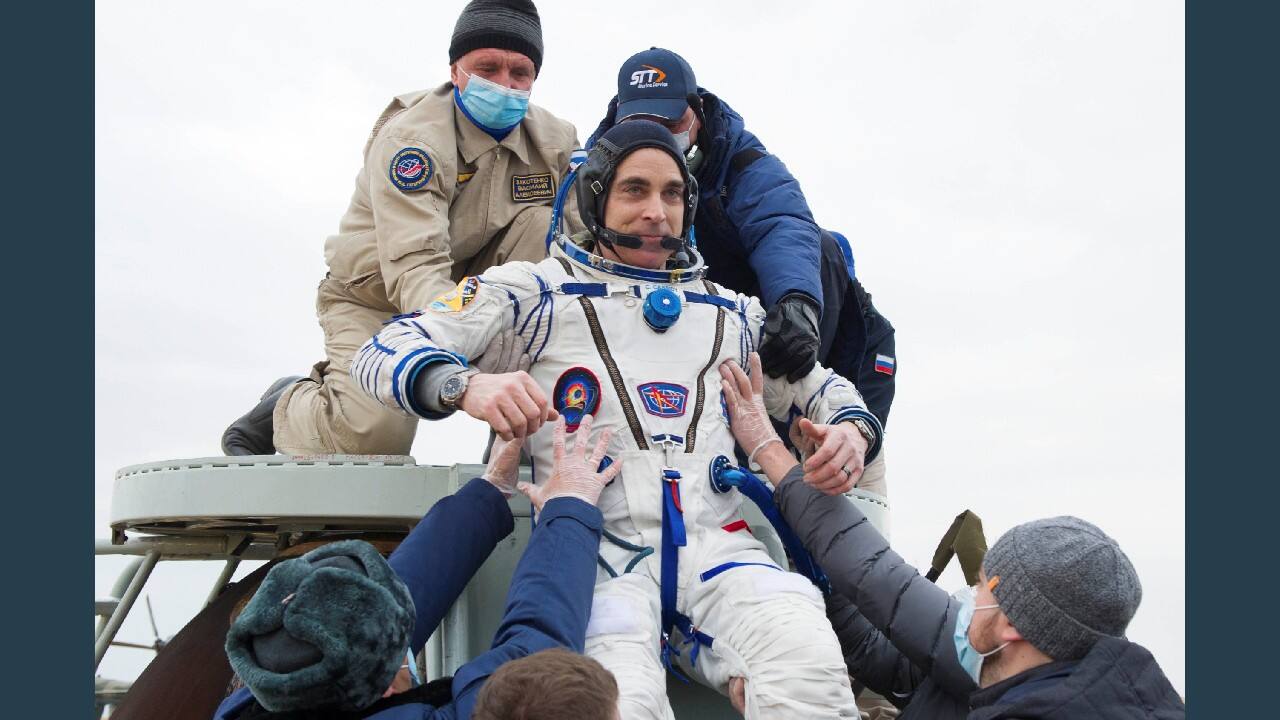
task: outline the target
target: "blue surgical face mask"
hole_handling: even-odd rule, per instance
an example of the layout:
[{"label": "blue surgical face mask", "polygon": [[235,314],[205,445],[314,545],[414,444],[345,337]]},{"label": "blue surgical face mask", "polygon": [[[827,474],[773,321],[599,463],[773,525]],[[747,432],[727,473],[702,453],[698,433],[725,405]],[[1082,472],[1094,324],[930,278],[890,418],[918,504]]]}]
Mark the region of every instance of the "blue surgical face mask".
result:
[{"label": "blue surgical face mask", "polygon": [[422,682],[416,665],[416,661],[411,649],[406,651],[406,662],[404,666],[408,668],[411,677],[413,682],[413,686],[421,685]]},{"label": "blue surgical face mask", "polygon": [[500,131],[512,128],[524,118],[529,102],[530,92],[508,88],[474,74],[467,74],[468,80],[466,87],[459,95],[463,107],[474,121],[488,130]]},{"label": "blue surgical face mask", "polygon": [[953,639],[957,657],[961,665],[976,683],[980,683],[980,673],[984,659],[1000,651],[1010,643],[1007,642],[987,652],[980,652],[972,646],[968,638],[968,633],[974,613],[979,610],[997,609],[999,605],[976,605],[976,588],[968,587],[954,595],[960,603]]}]

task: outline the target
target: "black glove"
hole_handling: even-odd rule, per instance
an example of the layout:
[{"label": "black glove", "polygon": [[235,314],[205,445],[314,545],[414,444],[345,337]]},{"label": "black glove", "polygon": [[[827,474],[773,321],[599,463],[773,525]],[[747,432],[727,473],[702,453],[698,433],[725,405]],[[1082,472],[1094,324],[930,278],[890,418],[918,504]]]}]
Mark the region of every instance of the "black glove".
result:
[{"label": "black glove", "polygon": [[785,376],[789,382],[795,382],[810,372],[816,363],[820,344],[818,326],[819,310],[816,302],[804,294],[791,293],[786,295],[767,313],[763,329],[763,340],[759,351],[764,370],[771,377]]}]

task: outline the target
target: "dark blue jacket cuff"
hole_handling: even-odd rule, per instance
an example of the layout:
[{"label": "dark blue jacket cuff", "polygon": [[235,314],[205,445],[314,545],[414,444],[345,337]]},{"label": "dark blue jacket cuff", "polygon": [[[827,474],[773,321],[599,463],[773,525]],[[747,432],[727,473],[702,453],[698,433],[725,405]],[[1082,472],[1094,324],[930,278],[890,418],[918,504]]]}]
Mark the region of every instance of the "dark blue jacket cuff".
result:
[{"label": "dark blue jacket cuff", "polygon": [[557,497],[547,502],[539,514],[538,524],[548,523],[559,517],[566,517],[576,520],[595,532],[600,533],[603,527],[603,519],[600,510],[594,506],[580,499],[572,497]]}]

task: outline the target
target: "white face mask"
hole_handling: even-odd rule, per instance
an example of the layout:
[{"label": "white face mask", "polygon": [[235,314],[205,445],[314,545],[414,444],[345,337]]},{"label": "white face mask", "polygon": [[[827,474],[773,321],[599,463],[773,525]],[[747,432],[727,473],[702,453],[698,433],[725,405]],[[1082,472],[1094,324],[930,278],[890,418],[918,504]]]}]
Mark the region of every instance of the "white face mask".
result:
[{"label": "white face mask", "polygon": [[673,133],[676,143],[682,153],[687,153],[690,147],[690,134],[688,129],[679,133]]}]

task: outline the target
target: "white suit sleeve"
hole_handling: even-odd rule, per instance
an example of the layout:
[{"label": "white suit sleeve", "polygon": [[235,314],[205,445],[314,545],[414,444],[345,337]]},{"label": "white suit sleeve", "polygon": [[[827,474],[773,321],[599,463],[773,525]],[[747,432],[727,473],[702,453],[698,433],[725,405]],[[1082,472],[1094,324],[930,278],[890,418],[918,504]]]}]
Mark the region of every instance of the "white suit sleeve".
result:
[{"label": "white suit sleeve", "polygon": [[[883,427],[878,419],[867,408],[863,399],[852,382],[831,370],[816,364],[809,373],[794,383],[787,381],[785,377],[773,378],[765,374],[764,397],[766,409],[774,419],[788,425],[798,417],[804,417],[815,423],[831,424],[858,419],[864,420],[875,435],[865,458],[868,463],[877,455],[882,444]],[[757,300],[751,299],[748,312],[751,317],[762,318],[764,313]],[[752,322],[753,342],[758,346],[761,322]]]},{"label": "white suit sleeve", "polygon": [[497,333],[510,326],[528,346],[540,341],[549,328],[544,328],[540,315],[534,323],[534,316],[550,298],[549,284],[538,274],[536,265],[528,263],[510,263],[489,270],[484,275],[464,278],[455,289],[428,304],[427,308],[394,317],[357,352],[350,373],[361,388],[387,407],[411,417],[438,419],[448,415],[422,406],[414,398],[414,383],[419,373],[429,366],[443,363],[466,368],[477,354],[482,352]]}]

